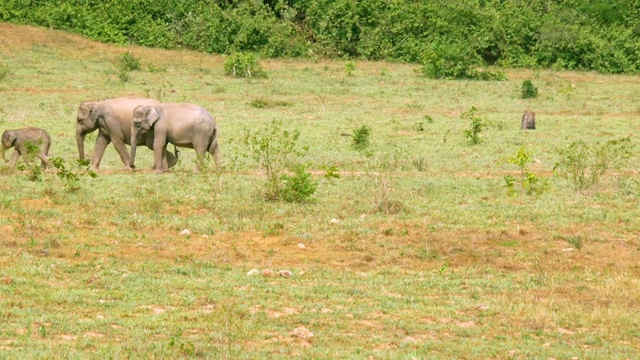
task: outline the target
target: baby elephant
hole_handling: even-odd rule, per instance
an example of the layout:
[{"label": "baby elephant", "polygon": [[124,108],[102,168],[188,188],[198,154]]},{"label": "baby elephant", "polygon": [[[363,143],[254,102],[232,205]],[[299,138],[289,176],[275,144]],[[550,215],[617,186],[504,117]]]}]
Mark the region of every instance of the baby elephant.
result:
[{"label": "baby elephant", "polygon": [[29,165],[29,156],[36,156],[41,160],[43,168],[47,169],[51,164],[48,158],[48,154],[51,143],[51,139],[48,133],[44,129],[33,127],[21,128],[23,129],[7,130],[3,132],[1,140],[2,145],[1,150],[4,161],[8,162],[5,155],[6,150],[10,149],[11,147],[15,148],[14,152],[11,157],[10,167],[14,165],[21,155],[23,159]]}]

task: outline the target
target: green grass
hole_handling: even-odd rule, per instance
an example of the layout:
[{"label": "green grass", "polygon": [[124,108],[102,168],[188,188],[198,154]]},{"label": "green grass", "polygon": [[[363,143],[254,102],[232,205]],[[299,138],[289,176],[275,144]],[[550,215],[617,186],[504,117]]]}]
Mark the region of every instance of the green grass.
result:
[{"label": "green grass", "polygon": [[[9,359],[42,358],[262,358],[517,359],[540,358],[631,359],[640,357],[638,256],[640,251],[638,148],[625,166],[606,175],[590,194],[575,192],[570,181],[551,173],[561,150],[577,139],[593,142],[628,136],[636,143],[634,122],[640,114],[640,81],[635,77],[568,72],[506,70],[510,80],[498,82],[429,80],[417,74],[411,64],[359,62],[355,76],[348,76],[341,61],[261,60],[269,79],[234,79],[224,75],[223,57],[178,51],[127,48],[143,65],[123,84],[112,70],[124,49],[91,42],[69,34],[0,23],[0,55],[9,72],[0,82],[0,130],[31,125],[45,128],[52,136],[51,154],[72,161],[77,155],[73,128],[77,107],[82,101],[127,95],[161,94],[164,102],[189,101],[206,107],[219,122],[221,154],[227,169],[219,176],[213,173],[193,174],[195,153],[183,148],[180,164],[162,176],[151,175],[152,151],[139,150],[138,171],[125,173],[115,150],[108,146],[98,178],[81,177],[79,190],[69,193],[54,172],[43,173],[43,182],[31,182],[23,172],[0,166],[0,357]],[[261,130],[275,119],[287,129],[300,131],[300,145],[310,148],[304,158],[319,185],[312,203],[265,202],[260,195],[266,178],[243,144],[244,129]],[[538,195],[507,194],[504,175],[519,176],[519,168],[508,161],[523,146],[534,155],[526,170],[549,181],[549,188]],[[479,145],[470,146],[464,134],[470,125],[459,117],[473,106],[486,124]],[[352,133],[365,124],[371,128],[371,157],[352,149]],[[402,205],[401,211],[387,214],[378,210],[377,195],[382,189],[388,198]],[[536,112],[537,131],[520,131],[520,118],[526,108]],[[246,276],[253,269],[292,270],[293,277]],[[535,99],[521,99],[522,80],[533,79],[540,92]],[[294,338],[291,331],[302,325],[315,334],[311,339]],[[401,153],[393,168],[380,159]],[[335,167],[339,178],[324,178],[325,169]],[[92,150],[96,135],[87,137],[87,150]]]}]

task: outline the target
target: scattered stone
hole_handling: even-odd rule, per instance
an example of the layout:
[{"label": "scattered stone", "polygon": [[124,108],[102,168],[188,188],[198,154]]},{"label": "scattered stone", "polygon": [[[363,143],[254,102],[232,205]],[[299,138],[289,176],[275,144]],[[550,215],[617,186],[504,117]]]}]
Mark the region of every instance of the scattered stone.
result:
[{"label": "scattered stone", "polygon": [[270,277],[275,275],[274,271],[270,269],[263,269],[262,271],[262,275],[266,277]]},{"label": "scattered stone", "polygon": [[188,229],[184,229],[184,230],[180,232],[180,235],[189,236],[191,234],[189,230]]},{"label": "scattered stone", "polygon": [[575,251],[575,248],[566,248],[561,251],[565,252],[570,252]]},{"label": "scattered stone", "polygon": [[207,239],[209,238],[209,236],[205,234],[206,235],[202,235],[201,237]]},{"label": "scattered stone", "polygon": [[336,224],[340,222],[341,221],[335,218],[333,218],[330,220],[330,224]]},{"label": "scattered stone", "polygon": [[365,214],[361,214],[360,216],[360,220],[365,220],[366,215]]},{"label": "scattered stone", "polygon": [[562,328],[558,328],[558,332],[565,335],[573,335],[574,333],[574,332],[567,329]]},{"label": "scattered stone", "polygon": [[303,326],[299,326],[301,327],[296,328],[291,332],[291,336],[294,337],[302,339],[308,339],[313,338],[314,334]]},{"label": "scattered stone", "polygon": [[260,273],[259,270],[254,268],[255,269],[250,270],[247,274],[247,276],[252,276],[256,275]]},{"label": "scattered stone", "polygon": [[299,271],[298,276],[301,276],[305,274],[305,272],[303,271]]},{"label": "scattered stone", "polygon": [[280,270],[278,273],[279,276],[287,278],[291,277],[294,274],[290,271],[286,270]]},{"label": "scattered stone", "polygon": [[300,243],[296,246],[298,246],[298,248],[303,249],[307,248],[306,247],[304,244]]}]

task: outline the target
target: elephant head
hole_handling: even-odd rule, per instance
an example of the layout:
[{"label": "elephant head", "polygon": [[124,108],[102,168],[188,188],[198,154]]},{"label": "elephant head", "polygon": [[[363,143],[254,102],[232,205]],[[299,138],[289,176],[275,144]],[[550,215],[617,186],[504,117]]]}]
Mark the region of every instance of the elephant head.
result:
[{"label": "elephant head", "polygon": [[157,108],[153,106],[148,106],[140,105],[135,108],[133,112],[133,117],[131,131],[131,157],[130,155],[131,166],[135,163],[136,150],[139,137],[151,130],[156,122],[160,119],[160,114]]},{"label": "elephant head", "polygon": [[1,149],[3,159],[5,162],[9,162],[8,161],[5,154],[7,149],[11,148],[13,146],[16,139],[17,138],[15,133],[11,131],[5,131],[2,136],[1,141],[2,144]]},{"label": "elephant head", "polygon": [[95,102],[82,102],[78,109],[76,127],[76,138],[79,155],[79,160],[84,160],[84,142],[86,134],[90,133],[98,129],[98,119],[101,113],[98,104]]}]

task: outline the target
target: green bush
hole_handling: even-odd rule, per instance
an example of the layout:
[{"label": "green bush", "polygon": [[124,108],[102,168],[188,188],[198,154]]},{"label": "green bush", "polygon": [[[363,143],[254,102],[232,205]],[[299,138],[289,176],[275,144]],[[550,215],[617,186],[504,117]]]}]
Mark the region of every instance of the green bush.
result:
[{"label": "green bush", "polygon": [[528,78],[527,80],[523,81],[521,89],[521,97],[524,99],[532,98],[536,98],[538,94],[538,90]]},{"label": "green bush", "polygon": [[486,65],[596,70],[601,72],[635,74],[640,67],[637,49],[640,11],[636,0],[575,0],[559,1],[537,0],[492,1],[462,0],[458,1],[360,0],[215,1],[201,0],[130,1],[120,0],[92,1],[67,0],[51,1],[10,1],[0,2],[0,20],[74,31],[95,40],[120,44],[136,44],[170,49],[180,47],[211,53],[230,54],[237,52],[249,52],[271,57],[317,56],[376,60],[398,60],[423,64],[425,75],[438,78],[465,78],[491,80],[505,77],[501,71],[477,71]]},{"label": "green bush", "polygon": [[125,71],[132,71],[141,70],[141,63],[140,59],[130,52],[126,51],[120,55],[119,60],[119,68]]},{"label": "green bush", "polygon": [[371,129],[368,125],[363,125],[359,128],[354,130],[352,136],[352,145],[351,143],[352,148],[358,151],[362,151],[366,149],[370,145]]},{"label": "green bush", "polygon": [[250,53],[234,53],[226,59],[224,64],[225,74],[232,77],[257,78],[267,78],[267,73],[261,68],[260,60],[257,55]]},{"label": "green bush", "polygon": [[300,203],[305,202],[312,201],[312,195],[316,192],[318,184],[317,182],[313,180],[311,173],[307,172],[307,167],[303,165],[297,165],[293,167],[294,175],[283,174],[280,180],[281,184],[280,195],[283,200],[289,202],[296,202]]},{"label": "green bush", "polygon": [[[297,143],[301,134],[298,130],[290,131],[282,128],[282,123],[274,120],[264,129],[253,133],[245,128],[244,144],[249,149],[250,155],[265,171],[267,179],[263,193],[263,198],[270,201],[276,201],[282,199],[283,193],[288,199],[297,198],[307,198],[313,193],[305,195],[312,186],[312,180],[305,175],[306,168],[300,168],[298,159],[309,150],[305,147],[299,147]],[[296,175],[292,177],[284,174],[287,169],[292,169]]]},{"label": "green bush", "polygon": [[460,117],[463,120],[470,120],[470,128],[464,131],[465,137],[469,140],[472,145],[478,145],[482,140],[480,134],[487,126],[485,121],[481,118],[476,115],[477,109],[473,106],[469,111],[462,113]]},{"label": "green bush", "polygon": [[610,140],[602,144],[598,143],[592,144],[588,144],[581,140],[573,142],[566,148],[559,150],[561,160],[555,164],[554,170],[570,178],[575,189],[579,191],[589,190],[599,184],[602,177],[611,169],[621,167],[628,161],[631,156],[634,145],[631,141],[630,137]]}]

